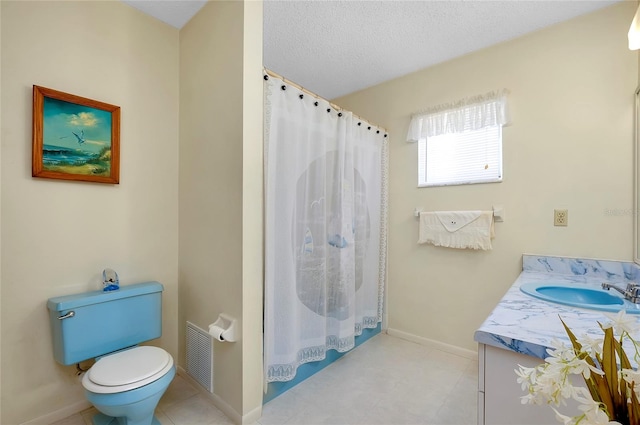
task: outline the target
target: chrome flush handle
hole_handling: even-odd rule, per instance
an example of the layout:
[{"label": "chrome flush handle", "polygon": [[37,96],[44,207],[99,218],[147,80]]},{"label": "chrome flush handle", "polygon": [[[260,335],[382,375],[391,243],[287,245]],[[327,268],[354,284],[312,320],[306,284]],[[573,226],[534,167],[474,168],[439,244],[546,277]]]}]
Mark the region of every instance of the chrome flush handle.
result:
[{"label": "chrome flush handle", "polygon": [[61,320],[73,317],[75,316],[75,312],[73,311],[69,311],[68,313],[58,317],[59,320]]}]

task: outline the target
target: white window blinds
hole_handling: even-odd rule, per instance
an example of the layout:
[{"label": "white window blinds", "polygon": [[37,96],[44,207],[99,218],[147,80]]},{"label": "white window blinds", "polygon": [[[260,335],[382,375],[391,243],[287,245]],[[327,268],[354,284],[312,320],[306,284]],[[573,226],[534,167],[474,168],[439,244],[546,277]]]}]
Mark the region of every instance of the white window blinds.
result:
[{"label": "white window blinds", "polygon": [[502,181],[502,159],[501,126],[494,126],[465,132],[439,135],[420,140],[418,146],[418,186],[435,186],[498,182]]}]

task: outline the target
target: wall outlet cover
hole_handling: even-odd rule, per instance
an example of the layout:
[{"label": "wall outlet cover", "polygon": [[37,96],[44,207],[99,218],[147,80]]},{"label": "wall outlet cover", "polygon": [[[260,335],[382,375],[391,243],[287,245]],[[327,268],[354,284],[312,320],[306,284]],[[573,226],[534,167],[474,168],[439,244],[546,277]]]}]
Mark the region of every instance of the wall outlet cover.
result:
[{"label": "wall outlet cover", "polygon": [[568,226],[568,210],[566,209],[554,209],[554,226]]}]

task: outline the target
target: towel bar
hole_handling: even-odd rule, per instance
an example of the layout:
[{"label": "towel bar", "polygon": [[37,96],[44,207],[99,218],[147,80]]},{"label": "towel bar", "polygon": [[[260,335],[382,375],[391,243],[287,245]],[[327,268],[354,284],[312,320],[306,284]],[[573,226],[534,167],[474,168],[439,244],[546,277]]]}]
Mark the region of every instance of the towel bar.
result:
[{"label": "towel bar", "polygon": [[[494,205],[492,208],[495,223],[496,222],[504,222],[505,214],[503,205]],[[414,217],[419,217],[421,212],[423,210],[417,207],[414,210]]]}]

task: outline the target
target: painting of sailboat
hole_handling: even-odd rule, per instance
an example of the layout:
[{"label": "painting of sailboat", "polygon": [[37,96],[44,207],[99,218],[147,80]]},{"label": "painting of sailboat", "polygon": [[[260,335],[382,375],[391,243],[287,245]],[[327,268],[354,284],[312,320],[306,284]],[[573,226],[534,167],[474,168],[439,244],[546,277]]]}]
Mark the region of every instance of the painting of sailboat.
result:
[{"label": "painting of sailboat", "polygon": [[34,137],[33,146],[34,150],[33,173],[34,177],[41,177],[113,183],[119,183],[119,107],[37,86],[34,86]]}]

